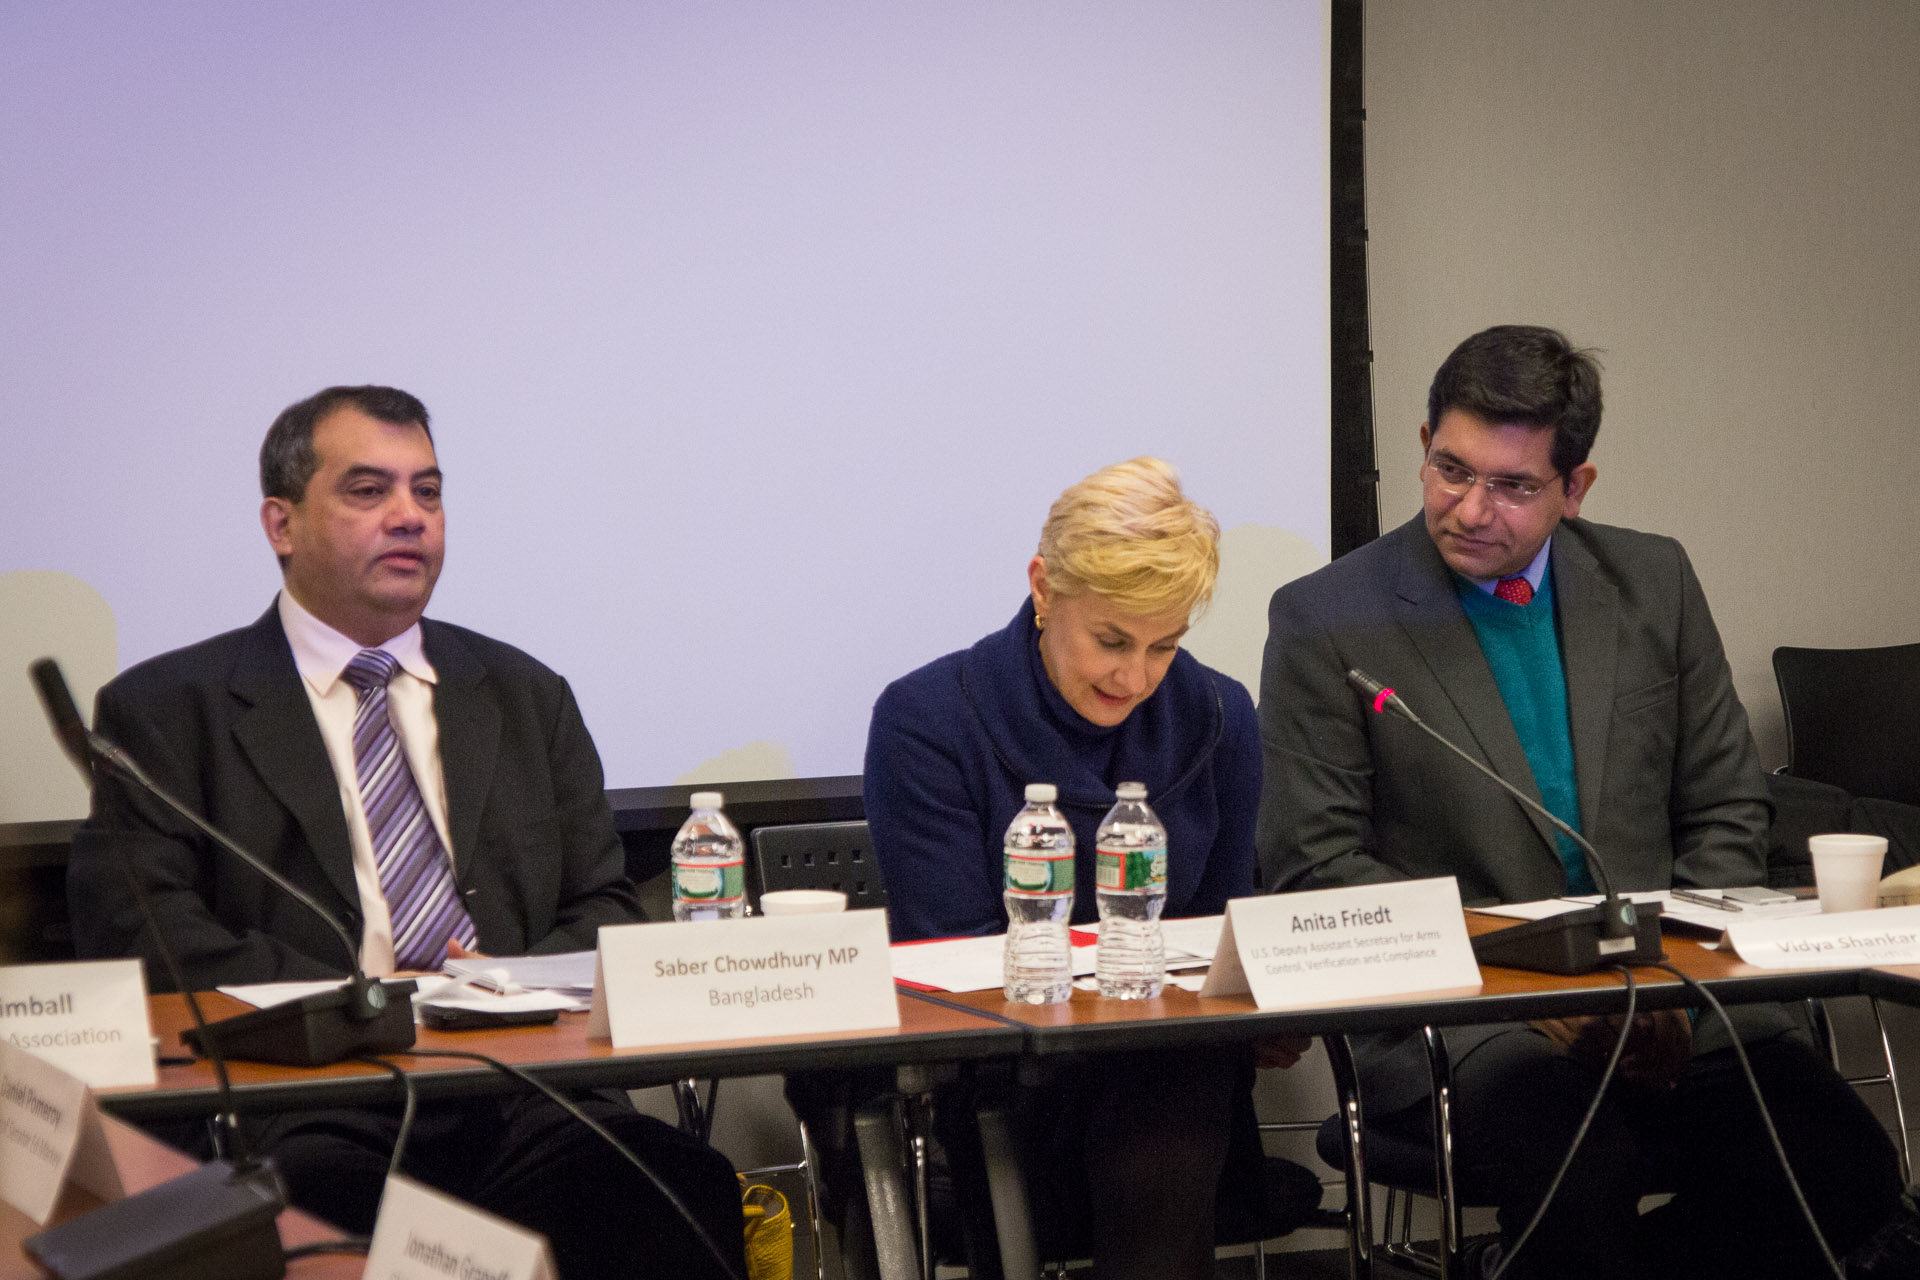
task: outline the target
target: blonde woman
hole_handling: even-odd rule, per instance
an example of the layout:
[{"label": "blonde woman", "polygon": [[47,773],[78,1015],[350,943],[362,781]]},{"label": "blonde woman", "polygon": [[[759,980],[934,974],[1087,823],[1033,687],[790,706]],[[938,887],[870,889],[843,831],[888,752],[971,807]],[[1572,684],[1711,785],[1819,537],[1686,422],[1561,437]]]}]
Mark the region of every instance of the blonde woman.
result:
[{"label": "blonde woman", "polygon": [[[1262,768],[1254,707],[1245,688],[1180,649],[1191,619],[1210,599],[1218,569],[1218,524],[1184,494],[1173,466],[1146,456],[1105,468],[1067,489],[1052,506],[1026,574],[1030,595],[1007,626],[892,683],[875,705],[865,758],[864,795],[896,940],[1004,933],[1002,836],[1031,782],[1052,782],[1077,839],[1076,884],[1094,885],[1095,832],[1122,781],[1141,781],[1168,832],[1167,918],[1220,913],[1228,899],[1254,893],[1254,825]],[[1040,1088],[1017,1091],[1018,1131],[1028,1142],[1029,1184],[1044,1248],[1051,1256],[1095,1256],[1097,1277],[1211,1277],[1216,1193],[1230,1143],[1259,1159],[1245,1098],[1252,1071],[1250,1051],[1211,1046],[1173,1053],[1103,1055],[1062,1068]],[[939,1110],[957,1188],[968,1191],[969,1116],[964,1103]],[[1236,1161],[1233,1189],[1259,1191],[1263,1176]],[[1083,890],[1075,900],[1075,923],[1097,917],[1093,892]],[[1221,1202],[1237,1219],[1245,1202]]]}]

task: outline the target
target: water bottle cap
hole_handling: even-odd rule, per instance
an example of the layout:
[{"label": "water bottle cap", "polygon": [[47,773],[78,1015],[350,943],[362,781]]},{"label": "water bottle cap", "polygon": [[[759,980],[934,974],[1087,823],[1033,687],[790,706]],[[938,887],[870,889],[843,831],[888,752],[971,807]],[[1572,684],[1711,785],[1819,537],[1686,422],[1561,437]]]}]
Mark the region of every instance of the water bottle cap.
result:
[{"label": "water bottle cap", "polygon": [[692,794],[689,801],[690,807],[695,810],[706,809],[718,810],[723,807],[723,793],[716,791],[700,791]]},{"label": "water bottle cap", "polygon": [[1051,804],[1056,801],[1058,793],[1056,784],[1047,783],[1030,783],[1025,788],[1025,800],[1031,804]]},{"label": "water bottle cap", "polygon": [[1121,800],[1145,800],[1147,796],[1147,789],[1144,783],[1138,782],[1123,782],[1117,786],[1116,795]]}]

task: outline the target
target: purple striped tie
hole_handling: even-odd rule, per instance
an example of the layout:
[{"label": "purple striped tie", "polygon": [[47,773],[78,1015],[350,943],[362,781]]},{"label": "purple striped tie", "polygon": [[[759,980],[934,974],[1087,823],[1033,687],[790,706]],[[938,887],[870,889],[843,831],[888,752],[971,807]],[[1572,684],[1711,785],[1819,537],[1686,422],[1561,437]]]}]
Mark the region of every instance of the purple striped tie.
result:
[{"label": "purple striped tie", "polygon": [[477,937],[455,886],[450,860],[429,815],[391,720],[387,688],[400,664],[383,650],[365,649],[345,667],[342,677],[358,691],[353,736],[357,779],[382,890],[390,911],[396,969],[436,970],[443,964],[450,937],[471,950]]}]

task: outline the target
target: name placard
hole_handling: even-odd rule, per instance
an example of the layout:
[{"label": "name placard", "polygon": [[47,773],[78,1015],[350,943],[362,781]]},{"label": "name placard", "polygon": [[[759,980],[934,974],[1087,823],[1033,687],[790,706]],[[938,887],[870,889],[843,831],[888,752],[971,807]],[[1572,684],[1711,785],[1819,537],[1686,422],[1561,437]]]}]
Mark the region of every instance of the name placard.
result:
[{"label": "name placard", "polygon": [[0,967],[0,1041],[27,1051],[66,1070],[95,1088],[155,1084],[156,1070],[143,970],[140,961],[128,959]]},{"label": "name placard", "polygon": [[31,1054],[0,1042],[0,1197],[42,1226],[51,1218],[69,1185],[77,1184],[106,1201],[119,1200],[124,1193],[90,1088],[81,1079]]},{"label": "name placard", "polygon": [[1741,960],[1757,967],[1775,969],[1850,967],[1920,963],[1920,905],[1731,924],[1726,932]]},{"label": "name placard", "polygon": [[899,1014],[890,965],[885,911],[873,909],[829,914],[611,926],[600,928],[589,1035],[610,1037],[617,1048],[711,1040],[897,1027]]},{"label": "name placard", "polygon": [[1201,996],[1250,993],[1260,1008],[1290,1008],[1344,1002],[1365,997],[1448,990],[1478,991],[1482,980],[1467,935],[1456,880],[1441,878],[1263,896],[1229,901],[1220,942]]},{"label": "name placard", "polygon": [[548,1242],[541,1236],[404,1177],[392,1176],[385,1184],[364,1274],[382,1280],[554,1280],[554,1267]]}]

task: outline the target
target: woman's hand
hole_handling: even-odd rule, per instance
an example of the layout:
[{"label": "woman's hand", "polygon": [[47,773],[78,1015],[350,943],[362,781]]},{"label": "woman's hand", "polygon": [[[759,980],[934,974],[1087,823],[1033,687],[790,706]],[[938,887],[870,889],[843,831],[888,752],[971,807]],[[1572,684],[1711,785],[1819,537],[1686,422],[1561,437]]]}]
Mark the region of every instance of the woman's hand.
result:
[{"label": "woman's hand", "polygon": [[1255,1065],[1260,1068],[1289,1068],[1296,1064],[1311,1047],[1313,1042],[1311,1037],[1301,1036],[1279,1036],[1255,1042]]}]

